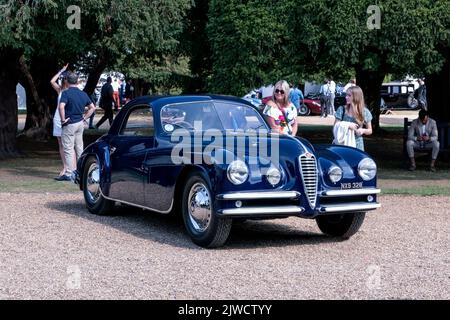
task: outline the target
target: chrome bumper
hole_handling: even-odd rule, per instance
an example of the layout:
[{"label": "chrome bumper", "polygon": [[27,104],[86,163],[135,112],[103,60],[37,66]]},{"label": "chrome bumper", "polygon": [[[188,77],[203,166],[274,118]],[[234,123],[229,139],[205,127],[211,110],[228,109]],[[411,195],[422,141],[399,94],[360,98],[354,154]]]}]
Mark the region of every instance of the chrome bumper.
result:
[{"label": "chrome bumper", "polygon": [[272,199],[296,199],[300,197],[300,193],[295,191],[273,191],[267,192],[236,192],[224,194],[220,194],[215,197],[219,200],[251,200]]},{"label": "chrome bumper", "polygon": [[319,195],[322,197],[335,197],[346,196],[350,196],[369,195],[378,194],[382,191],[380,189],[372,188],[364,188],[362,189],[332,190],[324,191]]},{"label": "chrome bumper", "polygon": [[324,213],[350,212],[366,211],[373,210],[374,210],[381,207],[381,204],[377,203],[356,202],[358,203],[342,204],[330,204],[324,205],[319,208],[319,212]]},{"label": "chrome bumper", "polygon": [[[235,192],[216,195],[216,199],[220,201],[254,201],[251,206],[237,206],[232,208],[218,209],[217,212],[223,216],[252,216],[256,217],[273,216],[278,216],[300,215],[305,212],[305,217],[313,218],[317,215],[351,212],[357,212],[373,210],[381,207],[381,204],[362,200],[345,203],[339,202],[333,204],[333,197],[342,199],[343,197],[366,196],[379,194],[382,190],[374,188],[366,188],[362,189],[334,190],[323,191],[318,193],[319,198],[327,199],[326,203],[322,203],[317,207],[312,210],[306,210],[297,199],[300,199],[301,194],[296,191],[273,191],[251,192]],[[272,200],[281,200],[286,199],[286,203],[284,206],[283,201],[279,201],[277,206],[274,202],[270,205],[267,201],[258,204],[258,200]]]},{"label": "chrome bumper", "polygon": [[[252,206],[221,209],[217,210],[219,214],[225,216],[274,216],[278,215],[282,216],[291,215],[297,215],[305,211],[303,207],[291,204],[281,205],[258,205],[257,203]],[[278,200],[282,199],[291,200],[295,200],[299,198],[301,194],[295,191],[263,191],[259,192],[235,192],[217,195],[215,199],[220,200],[231,201],[268,200]]]},{"label": "chrome bumper", "polygon": [[289,215],[298,214],[304,212],[305,210],[304,208],[297,206],[269,206],[265,207],[252,207],[238,208],[222,209],[218,210],[218,213],[224,216],[249,215]]}]

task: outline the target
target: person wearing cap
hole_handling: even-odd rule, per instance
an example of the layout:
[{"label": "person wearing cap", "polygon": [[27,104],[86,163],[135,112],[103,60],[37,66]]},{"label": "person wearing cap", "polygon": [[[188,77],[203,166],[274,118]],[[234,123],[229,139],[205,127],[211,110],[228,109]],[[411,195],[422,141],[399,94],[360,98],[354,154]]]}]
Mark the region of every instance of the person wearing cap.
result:
[{"label": "person wearing cap", "polygon": [[[59,176],[54,179],[58,179],[57,180],[61,178],[69,167],[66,163],[64,153],[61,137],[62,133],[61,119],[58,107],[60,102],[62,92],[68,87],[67,76],[67,71],[68,63],[50,80],[51,85],[58,95],[57,102],[57,106],[53,118],[53,135],[57,138],[60,156],[63,164],[63,169],[60,171]],[[58,79],[60,80],[60,84],[58,83]]]},{"label": "person wearing cap", "polygon": [[[77,164],[70,160],[74,158],[74,147],[77,160],[79,158],[83,150],[83,138],[84,124],[94,111],[95,107],[88,95],[77,87],[78,79],[78,75],[73,72],[68,72],[67,79],[69,88],[62,92],[62,93],[59,105],[59,111],[61,119],[62,131],[62,141],[66,163],[69,166],[59,180],[62,181],[68,181],[72,180],[72,174],[75,169],[76,165]],[[85,109],[86,105],[89,108],[85,114]]]}]

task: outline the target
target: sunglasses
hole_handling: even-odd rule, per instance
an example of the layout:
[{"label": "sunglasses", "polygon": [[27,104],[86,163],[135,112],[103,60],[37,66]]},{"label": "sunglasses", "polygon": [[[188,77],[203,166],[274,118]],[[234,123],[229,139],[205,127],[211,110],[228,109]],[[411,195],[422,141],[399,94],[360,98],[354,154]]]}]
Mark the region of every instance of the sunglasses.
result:
[{"label": "sunglasses", "polygon": [[283,90],[276,89],[275,92],[275,93],[279,94],[277,93],[284,94],[285,94],[285,91]]}]

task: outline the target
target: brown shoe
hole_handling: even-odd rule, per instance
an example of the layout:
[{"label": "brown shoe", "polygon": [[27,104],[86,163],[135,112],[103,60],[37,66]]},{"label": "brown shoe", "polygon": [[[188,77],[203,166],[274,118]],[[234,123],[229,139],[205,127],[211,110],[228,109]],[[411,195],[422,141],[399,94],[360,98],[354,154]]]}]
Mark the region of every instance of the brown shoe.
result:
[{"label": "brown shoe", "polygon": [[416,166],[414,165],[410,165],[408,169],[410,171],[415,171],[416,170]]}]

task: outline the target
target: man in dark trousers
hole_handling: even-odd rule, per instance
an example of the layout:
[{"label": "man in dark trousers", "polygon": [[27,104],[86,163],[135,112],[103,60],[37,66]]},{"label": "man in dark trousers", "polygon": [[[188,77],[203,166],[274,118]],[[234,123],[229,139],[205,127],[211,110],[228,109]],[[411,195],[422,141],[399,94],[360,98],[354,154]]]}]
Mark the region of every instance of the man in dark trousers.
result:
[{"label": "man in dark trousers", "polygon": [[[65,159],[68,167],[65,173],[56,179],[59,181],[71,181],[73,172],[76,168],[76,163],[73,163],[74,155],[73,153],[75,148],[76,158],[78,160],[84,148],[83,143],[83,137],[84,125],[95,110],[95,106],[86,93],[82,91],[77,87],[78,81],[78,75],[72,72],[68,72],[67,79],[69,86],[70,87],[62,92],[59,107],[58,105],[62,127],[62,137],[61,135]],[[89,108],[85,114],[85,109],[86,105]]]},{"label": "man in dark trousers", "polygon": [[104,111],[104,115],[103,116],[98,122],[95,126],[97,130],[108,118],[109,122],[110,126],[111,126],[113,119],[113,113],[112,106],[114,101],[113,94],[113,88],[111,84],[112,82],[112,78],[108,77],[106,83],[102,86],[101,91],[101,95],[99,105]]}]

